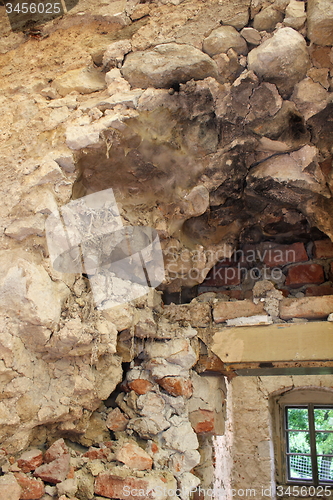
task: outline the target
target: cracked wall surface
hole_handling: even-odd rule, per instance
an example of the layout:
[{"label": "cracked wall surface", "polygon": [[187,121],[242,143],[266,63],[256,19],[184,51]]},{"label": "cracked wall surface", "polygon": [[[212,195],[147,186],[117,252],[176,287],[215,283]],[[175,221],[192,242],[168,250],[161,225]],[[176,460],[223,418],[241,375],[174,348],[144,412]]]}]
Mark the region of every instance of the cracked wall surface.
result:
[{"label": "cracked wall surface", "polygon": [[[332,312],[330,240],[332,236],[332,112],[333,12],[330,0],[247,0],[95,1],[82,0],[66,14],[44,24],[12,24],[0,4],[1,131],[1,169],[0,304],[1,308],[0,365],[0,417],[1,465],[0,490],[19,500],[28,486],[37,488],[36,498],[122,498],[124,485],[154,490],[163,484],[185,488],[212,485],[214,445],[217,450],[216,464],[226,464],[233,453],[238,464],[227,474],[217,475],[225,485],[241,484],[238,475],[248,456],[255,453],[246,477],[256,485],[254,470],[268,480],[272,471],[267,453],[268,427],[266,393],[285,384],[279,377],[262,379],[265,386],[259,396],[253,378],[234,378],[225,438],[214,440],[213,435],[224,435],[226,389],[222,362],[210,352],[214,322],[224,328],[228,321],[263,323],[326,320]],[[53,268],[45,235],[45,218],[72,200],[112,188],[124,226],[150,226],[158,232],[164,257],[166,277],[158,289],[129,303],[102,311],[95,306],[88,273],[62,273]],[[219,284],[216,290],[204,290],[209,273],[237,251],[294,245],[303,246],[297,260],[280,264],[292,296],[282,298],[283,280],[240,280],[240,284]],[[239,443],[231,452],[228,439],[240,440],[245,417],[240,401],[246,392],[250,409],[256,402],[262,409],[260,434],[261,452],[253,451],[254,441],[244,453]],[[26,449],[34,448],[36,461],[25,470],[16,459]],[[308,259],[322,276],[306,277],[295,267]],[[164,499],[188,498],[189,493],[164,494]],[[331,385],[330,375],[311,382]],[[39,457],[55,441],[57,451]]]}]

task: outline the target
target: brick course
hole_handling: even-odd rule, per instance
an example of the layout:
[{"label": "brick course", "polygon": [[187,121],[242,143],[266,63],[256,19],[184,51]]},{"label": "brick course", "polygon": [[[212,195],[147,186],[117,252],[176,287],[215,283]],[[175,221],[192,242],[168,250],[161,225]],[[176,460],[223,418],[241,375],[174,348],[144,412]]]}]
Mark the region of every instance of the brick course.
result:
[{"label": "brick course", "polygon": [[233,319],[239,317],[247,317],[256,315],[265,314],[265,311],[262,303],[255,304],[251,301],[246,299],[246,300],[228,302],[224,301],[217,302],[214,307],[213,313],[214,321],[217,323],[225,322],[228,319]]},{"label": "brick course", "polygon": [[333,244],[330,239],[326,239],[324,240],[320,240],[314,241],[314,257],[318,259],[333,259]]},{"label": "brick course", "polygon": [[297,288],[309,284],[319,284],[324,282],[325,280],[323,267],[318,264],[310,263],[308,264],[300,264],[290,268],[288,271],[287,278],[285,282],[286,285],[292,288]]},{"label": "brick course", "polygon": [[293,318],[303,318],[316,320],[326,319],[331,312],[333,312],[333,295],[329,295],[331,296],[295,298],[283,298],[280,304],[280,317],[285,320],[289,320]]}]

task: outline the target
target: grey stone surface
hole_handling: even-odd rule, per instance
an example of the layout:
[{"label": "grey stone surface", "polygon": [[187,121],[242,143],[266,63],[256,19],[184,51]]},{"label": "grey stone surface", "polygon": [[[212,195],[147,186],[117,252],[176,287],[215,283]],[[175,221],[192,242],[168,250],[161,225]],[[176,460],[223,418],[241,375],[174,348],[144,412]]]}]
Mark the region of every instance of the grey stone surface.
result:
[{"label": "grey stone surface", "polygon": [[212,57],[213,56],[222,53],[226,53],[231,47],[239,54],[247,54],[248,50],[247,45],[245,40],[238,32],[234,27],[230,26],[222,26],[212,31],[208,37],[204,39],[203,44],[203,51]]},{"label": "grey stone surface", "polygon": [[325,46],[333,44],[333,3],[329,0],[308,0],[307,5],[308,27],[308,36],[311,41],[316,44]]},{"label": "grey stone surface", "polygon": [[265,80],[276,84],[283,97],[290,95],[294,85],[298,82],[303,79],[310,65],[308,51],[305,40],[299,33],[291,28],[288,27],[280,29],[269,39],[264,42],[258,47],[253,49],[248,56],[248,68],[254,72]]},{"label": "grey stone surface", "polygon": [[283,20],[283,13],[276,9],[272,5],[262,9],[259,13],[255,15],[254,19],[253,24],[254,29],[261,31],[269,31],[267,32],[273,31],[277,24]]},{"label": "grey stone surface", "polygon": [[163,88],[169,88],[192,79],[199,80],[203,79],[209,76],[216,77],[218,72],[216,64],[208,55],[204,54],[199,50],[189,45],[172,43],[158,45],[151,50],[135,52],[127,56],[121,70],[124,78],[128,80],[132,87],[146,88],[150,87]]}]

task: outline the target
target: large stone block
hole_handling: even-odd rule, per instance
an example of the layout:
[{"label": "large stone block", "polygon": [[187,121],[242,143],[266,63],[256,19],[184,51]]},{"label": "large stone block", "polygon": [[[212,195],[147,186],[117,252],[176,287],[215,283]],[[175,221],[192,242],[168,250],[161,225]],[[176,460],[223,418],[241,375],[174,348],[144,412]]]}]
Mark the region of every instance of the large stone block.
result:
[{"label": "large stone block", "polygon": [[247,54],[248,51],[246,42],[244,38],[240,35],[236,29],[231,26],[222,26],[212,31],[208,37],[204,39],[203,44],[203,51],[211,57],[221,53],[226,53],[231,47],[239,54]]},{"label": "large stone block", "polygon": [[325,46],[333,45],[333,3],[329,0],[308,0],[307,5],[308,34],[308,36],[312,43]]},{"label": "large stone block", "polygon": [[281,94],[285,97],[290,94],[295,84],[304,78],[309,66],[309,57],[305,39],[296,31],[291,28],[287,27],[278,30],[273,36],[251,51],[248,56],[248,68],[254,72],[265,80],[276,84]]},{"label": "large stone block", "polygon": [[132,87],[146,88],[150,87],[163,88],[169,88],[192,79],[201,80],[209,76],[213,77],[217,77],[217,68],[216,64],[208,55],[204,54],[199,50],[189,45],[172,43],[158,45],[151,50],[135,52],[128,55],[121,70],[124,78],[128,80]]}]

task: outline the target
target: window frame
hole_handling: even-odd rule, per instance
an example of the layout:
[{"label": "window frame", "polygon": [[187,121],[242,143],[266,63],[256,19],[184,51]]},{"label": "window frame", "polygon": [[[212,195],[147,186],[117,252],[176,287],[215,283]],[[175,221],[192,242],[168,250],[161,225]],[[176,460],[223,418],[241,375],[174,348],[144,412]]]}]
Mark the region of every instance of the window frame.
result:
[{"label": "window frame", "polygon": [[315,435],[314,422],[309,420],[309,428],[311,447],[310,451],[313,475],[312,479],[289,479],[287,463],[287,441],[286,418],[286,408],[290,407],[299,408],[308,408],[309,416],[312,410],[312,417],[314,407],[329,407],[333,409],[333,391],[317,388],[319,389],[294,389],[274,397],[273,402],[274,442],[276,478],[277,485],[288,486],[294,485],[305,486],[325,486],[333,489],[333,480],[329,481],[319,480],[317,461],[318,452],[312,453],[315,448]]}]

